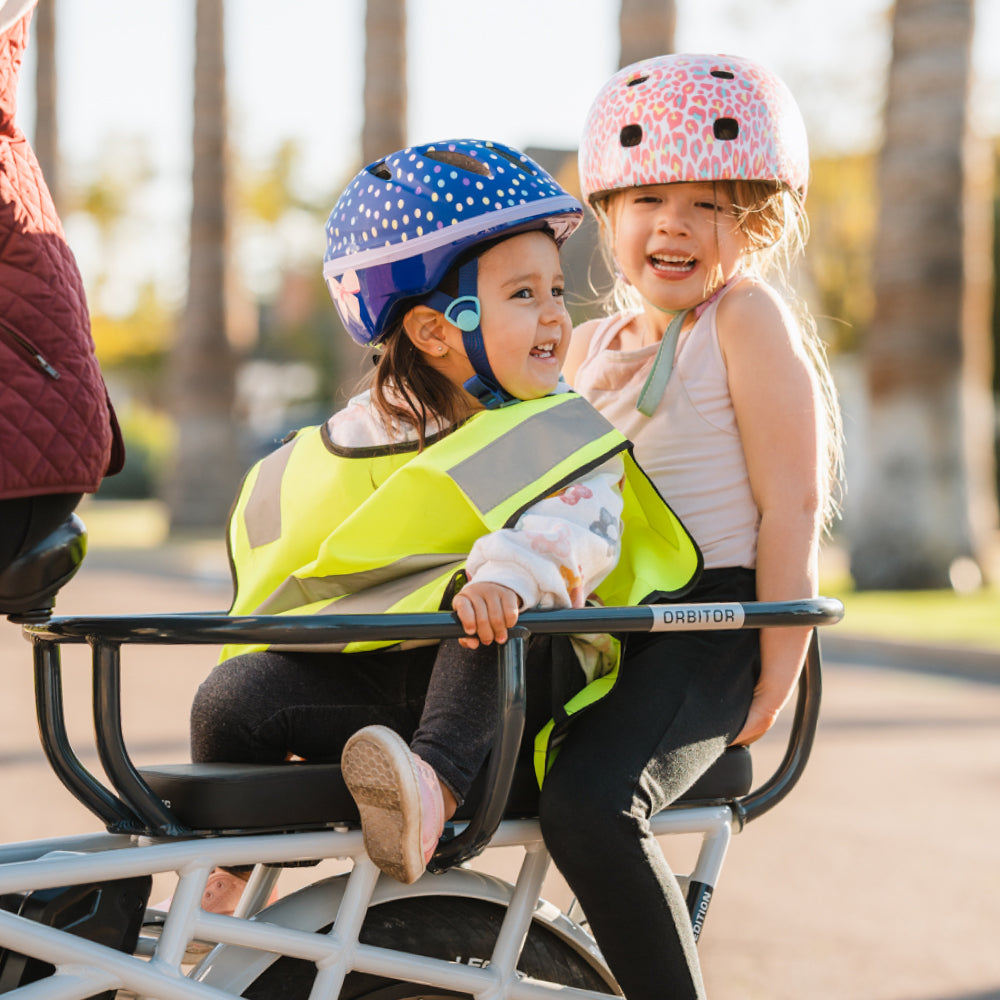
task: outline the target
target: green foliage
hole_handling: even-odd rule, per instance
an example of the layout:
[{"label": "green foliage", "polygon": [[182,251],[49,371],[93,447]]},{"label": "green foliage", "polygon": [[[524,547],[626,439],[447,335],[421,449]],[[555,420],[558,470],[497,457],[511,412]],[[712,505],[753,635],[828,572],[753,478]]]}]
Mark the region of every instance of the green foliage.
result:
[{"label": "green foliage", "polygon": [[101,499],[127,500],[148,499],[157,495],[159,482],[164,470],[168,467],[175,445],[176,436],[172,421],[164,413],[132,400],[116,407],[126,449],[126,462],[122,473],[104,480],[96,496]]},{"label": "green foliage", "polygon": [[813,160],[807,207],[811,226],[811,233],[806,257],[815,290],[815,299],[811,305],[823,328],[825,338],[834,350],[846,351],[856,348],[862,332],[870,322],[874,306],[873,290],[871,282],[872,246],[876,221],[875,190],[875,160],[870,154]]},{"label": "green foliage", "polygon": [[97,311],[92,315],[91,322],[97,353],[103,367],[113,371],[120,368],[145,370],[161,368],[169,347],[175,324],[175,312],[160,297],[154,284],[148,281],[140,288],[135,308],[129,316],[112,317]]},{"label": "green foliage", "polygon": [[835,585],[820,585],[824,595],[841,599],[845,607],[845,616],[842,624],[835,627],[847,634],[906,643],[949,645],[1000,650],[1000,588],[986,587],[964,594],[949,590],[911,591],[875,591],[857,592],[849,587],[839,587]]}]

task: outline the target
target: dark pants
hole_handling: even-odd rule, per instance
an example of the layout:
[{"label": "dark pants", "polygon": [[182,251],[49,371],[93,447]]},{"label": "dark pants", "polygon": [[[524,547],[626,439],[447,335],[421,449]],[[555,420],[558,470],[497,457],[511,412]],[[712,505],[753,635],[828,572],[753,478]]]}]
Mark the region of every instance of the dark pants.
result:
[{"label": "dark pants", "polygon": [[[545,842],[586,913],[599,944],[628,1000],[704,997],[686,902],[649,829],[649,818],[688,789],[725,749],[745,721],[760,664],[757,631],[634,635],[627,639],[618,681],[610,694],[577,717],[542,788],[540,814]],[[363,725],[380,723],[400,732],[462,800],[488,753],[496,719],[496,648],[466,651],[450,640],[439,647],[367,654],[251,653],[218,665],[198,690],[192,710],[192,758],[196,761],[277,762],[292,754],[316,761],[338,760],[345,741]],[[529,715],[524,752],[552,710],[547,667],[552,644],[541,636],[530,643],[527,668]],[[737,601],[754,599],[754,573],[746,570],[707,571],[686,601]]]},{"label": "dark pants", "polygon": [[75,509],[83,494],[57,494],[0,500],[0,572],[4,569],[63,523]]},{"label": "dark pants", "polygon": [[[540,814],[543,836],[555,862],[583,908],[602,951],[628,1000],[704,998],[704,991],[686,902],[649,826],[650,817],[684,793],[721,754],[745,721],[759,669],[759,645],[756,630],[729,632],[696,632],[633,636],[627,641],[618,683],[608,695],[576,718],[542,787]],[[746,570],[707,571],[689,601],[753,600],[754,574]]]},{"label": "dark pants", "polygon": [[[291,754],[313,761],[338,761],[346,740],[364,725],[380,724],[395,730],[410,742],[411,748],[432,766],[461,804],[489,752],[497,719],[497,648],[489,645],[470,652],[451,639],[439,645],[406,651],[335,654],[264,652],[249,653],[218,664],[197,692],[191,713],[191,749],[193,761],[279,762]],[[540,637],[530,643],[527,664],[529,699],[548,713],[548,699],[533,693],[539,687],[546,694],[549,639]],[[531,732],[543,725],[546,715]]]}]

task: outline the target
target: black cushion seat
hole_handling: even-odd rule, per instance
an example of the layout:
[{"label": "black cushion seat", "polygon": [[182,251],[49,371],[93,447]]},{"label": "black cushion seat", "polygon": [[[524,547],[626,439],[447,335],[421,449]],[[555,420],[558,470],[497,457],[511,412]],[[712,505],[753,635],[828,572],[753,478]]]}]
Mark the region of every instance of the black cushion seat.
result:
[{"label": "black cushion seat", "polygon": [[[142,767],[138,771],[157,796],[163,800],[179,822],[193,831],[206,832],[316,829],[341,824],[358,824],[358,810],[342,779],[339,763],[292,762],[269,765],[247,764],[178,764]],[[746,747],[730,747],[676,804],[685,805],[733,800],[750,792],[752,777],[751,754]],[[538,789],[531,767],[518,766],[505,812],[508,819],[537,816]],[[485,777],[481,775],[456,818],[469,819],[481,797]]]}]

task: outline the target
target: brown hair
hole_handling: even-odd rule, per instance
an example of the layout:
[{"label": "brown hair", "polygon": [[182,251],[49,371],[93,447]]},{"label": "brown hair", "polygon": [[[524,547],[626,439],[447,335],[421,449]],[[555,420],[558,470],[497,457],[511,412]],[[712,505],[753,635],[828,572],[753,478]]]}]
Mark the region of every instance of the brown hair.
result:
[{"label": "brown hair", "polygon": [[421,451],[426,446],[427,426],[434,423],[441,432],[454,429],[470,416],[474,408],[473,400],[467,393],[430,364],[426,356],[417,349],[403,330],[404,316],[400,316],[392,323],[390,332],[383,341],[372,380],[371,392],[373,405],[389,429],[411,424],[416,431]]},{"label": "brown hair", "polygon": [[[426,446],[428,424],[435,424],[435,433],[445,433],[456,428],[480,407],[472,397],[431,365],[425,355],[415,347],[402,328],[406,312],[421,300],[417,299],[403,305],[389,325],[389,331],[381,344],[371,388],[373,404],[389,431],[402,425],[412,425],[416,431],[421,450]],[[513,230],[484,241],[464,251],[455,261],[437,287],[453,297],[458,294],[458,272],[465,263],[478,258],[495,246],[527,230]],[[555,239],[555,234],[550,226],[536,224],[531,227]]]}]

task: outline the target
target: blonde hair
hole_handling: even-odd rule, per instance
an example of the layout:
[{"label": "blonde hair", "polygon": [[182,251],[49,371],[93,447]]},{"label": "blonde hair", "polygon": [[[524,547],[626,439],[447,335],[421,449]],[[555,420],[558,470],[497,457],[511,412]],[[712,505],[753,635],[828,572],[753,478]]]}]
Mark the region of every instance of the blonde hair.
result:
[{"label": "blonde hair", "polygon": [[[742,273],[765,281],[778,292],[792,311],[801,332],[802,342],[817,377],[824,414],[825,486],[822,514],[827,531],[839,514],[843,467],[843,429],[839,403],[824,345],[815,320],[806,304],[791,283],[792,266],[804,252],[809,233],[808,220],[801,197],[780,181],[748,180],[721,180],[713,183],[729,200],[746,245],[742,260]],[[608,313],[642,311],[644,301],[621,272],[615,255],[616,223],[623,190],[618,190],[594,199],[591,206],[599,222],[602,256],[615,281],[603,300]],[[706,300],[723,284],[719,267],[707,280],[704,296]]]}]

